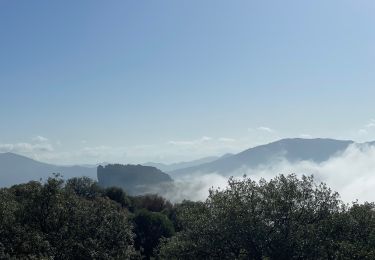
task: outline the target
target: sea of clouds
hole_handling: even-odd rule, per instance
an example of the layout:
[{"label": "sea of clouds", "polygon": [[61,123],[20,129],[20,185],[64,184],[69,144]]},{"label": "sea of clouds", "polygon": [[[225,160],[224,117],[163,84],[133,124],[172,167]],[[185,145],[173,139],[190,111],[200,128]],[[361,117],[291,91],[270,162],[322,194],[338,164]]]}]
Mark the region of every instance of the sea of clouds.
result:
[{"label": "sea of clouds", "polygon": [[[288,175],[294,172],[297,176],[308,175],[314,175],[315,182],[324,182],[335,191],[339,192],[343,201],[349,203],[358,200],[359,202],[370,201],[375,201],[375,146],[359,144],[353,144],[347,148],[344,152],[332,157],[328,160],[320,163],[309,161],[290,162],[284,159],[274,161],[256,168],[243,168],[225,175],[241,178],[245,173],[250,179],[257,180],[263,178],[268,180],[280,174]],[[162,195],[175,202],[181,201],[185,199],[192,200],[205,200],[209,193],[209,188],[225,188],[229,178],[216,173],[193,173],[190,175],[176,180],[173,187],[165,190]]]}]

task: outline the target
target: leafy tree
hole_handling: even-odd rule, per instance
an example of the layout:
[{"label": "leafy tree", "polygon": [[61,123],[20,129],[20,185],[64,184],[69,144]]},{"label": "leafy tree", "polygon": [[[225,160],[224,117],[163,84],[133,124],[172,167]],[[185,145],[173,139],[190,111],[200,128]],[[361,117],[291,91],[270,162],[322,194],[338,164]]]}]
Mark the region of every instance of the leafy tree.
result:
[{"label": "leafy tree", "polygon": [[312,177],[304,177],[300,180],[294,175],[285,176],[281,175],[269,181],[261,180],[257,183],[248,178],[240,180],[230,179],[228,183],[228,189],[222,190],[211,190],[208,199],[203,203],[192,203],[179,213],[179,217],[184,229],[174,237],[163,241],[160,251],[160,257],[168,259],[265,259],[325,259],[329,258],[330,246],[330,235],[326,228],[331,225],[334,213],[339,213],[343,210],[337,194],[332,192],[325,184],[315,185]]},{"label": "leafy tree", "polygon": [[341,259],[375,259],[375,203],[365,203],[361,205],[355,202],[352,207],[342,215],[338,216],[333,226],[338,231],[337,234],[342,234],[341,237],[333,238],[336,242],[338,250],[337,251],[336,258]]},{"label": "leafy tree", "polygon": [[103,191],[99,186],[97,182],[87,177],[77,177],[67,180],[66,185],[66,189],[67,189],[73,192],[77,195],[81,197],[88,198],[94,198],[98,196],[102,195]]},{"label": "leafy tree", "polygon": [[0,190],[0,256],[19,259],[128,259],[135,258],[136,254],[133,244],[133,234],[127,211],[123,210],[118,204],[105,197],[78,196],[74,189],[64,188],[64,181],[58,178],[49,178],[46,183],[32,182]]},{"label": "leafy tree", "polygon": [[145,209],[142,209],[136,213],[133,220],[135,227],[134,231],[136,235],[135,239],[135,243],[136,249],[140,250],[147,260],[154,255],[154,249],[158,246],[160,238],[164,237],[167,238],[171,237],[174,233],[173,223],[163,214],[155,212],[151,212]]},{"label": "leafy tree", "polygon": [[133,202],[135,209],[146,209],[153,212],[159,212],[171,210],[174,206],[169,201],[162,197],[156,194],[147,194],[145,195],[144,195],[133,197]]},{"label": "leafy tree", "polygon": [[315,184],[312,177],[298,178],[294,175],[280,175],[273,179],[256,182],[248,178],[238,179],[230,178],[227,189],[211,190],[207,200],[203,202],[195,202],[187,201],[174,205],[158,195],[148,195],[132,197],[119,188],[100,188],[95,181],[85,178],[75,178],[64,182],[58,175],[43,182],[31,182],[0,189],[0,259],[191,259],[375,259],[375,203],[370,203],[346,205],[340,201],[337,193],[333,192],[324,184]]},{"label": "leafy tree", "polygon": [[111,188],[106,188],[104,194],[110,199],[117,202],[118,203],[123,207],[129,208],[131,205],[131,201],[130,199],[125,192],[125,191],[120,188],[116,187],[109,187]]}]

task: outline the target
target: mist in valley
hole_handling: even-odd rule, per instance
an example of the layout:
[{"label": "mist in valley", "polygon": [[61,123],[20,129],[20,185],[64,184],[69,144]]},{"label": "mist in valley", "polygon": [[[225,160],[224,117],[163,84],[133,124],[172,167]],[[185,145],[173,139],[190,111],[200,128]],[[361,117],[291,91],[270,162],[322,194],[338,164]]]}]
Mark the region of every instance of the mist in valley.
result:
[{"label": "mist in valley", "polygon": [[288,175],[293,173],[300,177],[304,175],[308,176],[313,175],[316,182],[323,182],[340,194],[343,201],[349,203],[356,201],[362,202],[375,200],[375,194],[373,190],[375,186],[375,147],[371,145],[357,144],[351,144],[346,150],[335,155],[325,161],[319,163],[311,161],[303,161],[291,162],[282,157],[277,158],[264,165],[259,166],[255,168],[243,167],[235,171],[227,173],[224,175],[214,172],[210,173],[204,172],[193,172],[182,177],[174,176],[175,180],[174,184],[168,186],[161,189],[156,189],[150,192],[156,192],[175,202],[180,202],[185,199],[188,200],[198,200],[202,201],[206,199],[209,193],[209,189],[215,188],[225,189],[227,185],[228,175],[240,179],[245,175],[250,178],[256,181],[262,178],[268,180],[280,174]]}]

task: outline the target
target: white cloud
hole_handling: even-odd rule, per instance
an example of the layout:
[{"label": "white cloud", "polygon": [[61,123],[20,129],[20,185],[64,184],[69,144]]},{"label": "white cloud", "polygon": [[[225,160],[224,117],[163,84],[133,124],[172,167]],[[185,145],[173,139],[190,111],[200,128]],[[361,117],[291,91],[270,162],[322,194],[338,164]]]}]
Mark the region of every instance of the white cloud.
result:
[{"label": "white cloud", "polygon": [[27,154],[41,152],[50,152],[54,151],[54,149],[52,145],[48,143],[32,143],[20,142],[22,143],[8,144],[0,144],[0,152],[11,152],[16,153]]},{"label": "white cloud", "polygon": [[305,138],[308,139],[313,137],[309,134],[300,134],[299,137],[301,138]]},{"label": "white cloud", "polygon": [[168,142],[168,144],[172,145],[181,146],[189,146],[201,144],[205,142],[213,140],[213,138],[212,137],[204,136],[198,139],[192,140],[172,141],[174,140]]},{"label": "white cloud", "polygon": [[215,173],[207,174],[189,176],[188,178],[177,180],[171,185],[155,191],[168,199],[173,202],[180,202],[186,199],[194,201],[203,201],[208,197],[209,193],[209,189],[215,187],[226,187],[227,183],[227,178]]},{"label": "white cloud", "polygon": [[106,153],[114,149],[112,148],[114,147],[106,146],[102,145],[102,146],[89,147],[85,147],[79,151],[83,154],[91,156],[99,156],[104,153]]},{"label": "white cloud", "polygon": [[257,128],[257,130],[266,132],[271,133],[277,132],[275,130],[270,128],[271,127],[261,126]]},{"label": "white cloud", "polygon": [[367,125],[366,123],[366,128],[374,128],[375,126],[375,120],[371,120]]},{"label": "white cloud", "polygon": [[172,140],[168,142],[168,144],[175,145],[184,145],[182,146],[187,145],[192,145],[196,142],[192,141],[174,141]]},{"label": "white cloud", "polygon": [[39,142],[43,143],[44,142],[48,142],[48,138],[41,136],[37,136],[31,139],[33,140],[31,141],[35,142]]},{"label": "white cloud", "polygon": [[357,131],[357,135],[361,136],[365,136],[370,134],[373,130],[375,127],[375,120],[373,119],[372,119],[368,121],[369,122],[365,124],[362,128]]},{"label": "white cloud", "polygon": [[361,201],[375,201],[375,196],[373,192],[375,185],[375,146],[364,146],[352,145],[341,155],[332,158],[325,162],[319,163],[315,163],[307,161],[303,161],[295,163],[290,163],[285,161],[259,169],[249,171],[249,174],[255,174],[259,176],[273,176],[277,173],[283,173],[287,174],[291,173],[304,174],[309,175],[313,173],[317,180],[325,182],[332,188],[340,193],[342,198],[346,202],[354,201],[357,199]]},{"label": "white cloud", "polygon": [[368,130],[364,129],[359,129],[358,131],[358,135],[362,135],[360,136],[367,135],[368,134]]},{"label": "white cloud", "polygon": [[232,138],[230,138],[222,137],[218,139],[220,142],[235,142],[236,140]]},{"label": "white cloud", "polygon": [[42,136],[37,136],[30,139],[32,140],[28,142],[6,143],[0,144],[0,152],[9,152],[18,154],[22,155],[38,160],[55,152],[55,150],[54,146],[50,143],[48,139]]},{"label": "white cloud", "polygon": [[[348,149],[341,154],[321,163],[317,163],[309,161],[301,161],[293,163],[283,160],[275,162],[255,168],[240,169],[230,174],[235,177],[242,177],[244,173],[253,180],[258,180],[261,178],[269,179],[274,177],[281,173],[287,175],[295,172],[298,176],[307,175],[314,175],[316,182],[324,182],[335,191],[339,192],[343,201],[349,203],[358,199],[360,202],[369,201],[375,201],[375,193],[373,192],[375,185],[375,146],[359,145],[351,145]],[[225,188],[227,179],[216,173],[193,173],[192,175],[183,177],[185,178],[177,181],[178,185],[185,187],[182,192],[176,188],[173,195],[169,194],[170,198],[180,198],[184,196],[185,199],[195,199],[204,200],[207,196],[206,190],[212,186],[217,187]],[[185,182],[187,185],[180,184]]]}]

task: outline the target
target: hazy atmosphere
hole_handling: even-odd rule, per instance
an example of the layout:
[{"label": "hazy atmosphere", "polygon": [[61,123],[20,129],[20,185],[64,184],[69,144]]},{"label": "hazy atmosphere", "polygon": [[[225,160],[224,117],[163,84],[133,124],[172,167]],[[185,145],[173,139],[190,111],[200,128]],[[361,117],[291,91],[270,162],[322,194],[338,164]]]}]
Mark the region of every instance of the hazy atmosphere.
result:
[{"label": "hazy atmosphere", "polygon": [[0,0],[0,259],[50,259],[61,260],[80,259],[179,260],[222,259],[235,260],[344,259],[375,259],[375,0],[296,0],[180,1],[76,0],[56,1],[40,0],[28,1]]},{"label": "hazy atmosphere", "polygon": [[375,140],[375,109],[373,105],[375,74],[375,33],[373,29],[375,5],[374,1],[235,1],[190,1],[181,3],[174,1],[160,1],[147,3],[142,1],[113,1],[104,4],[99,1],[66,1],[62,2],[40,1],[32,2],[0,1],[1,58],[0,65],[0,119],[0,150],[14,152],[47,162],[58,164],[77,164],[105,162],[138,163],[153,161],[169,163],[240,151],[261,144],[287,137],[325,137],[354,140],[359,142]]}]

